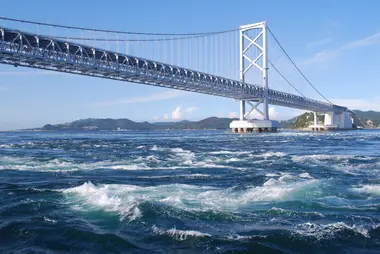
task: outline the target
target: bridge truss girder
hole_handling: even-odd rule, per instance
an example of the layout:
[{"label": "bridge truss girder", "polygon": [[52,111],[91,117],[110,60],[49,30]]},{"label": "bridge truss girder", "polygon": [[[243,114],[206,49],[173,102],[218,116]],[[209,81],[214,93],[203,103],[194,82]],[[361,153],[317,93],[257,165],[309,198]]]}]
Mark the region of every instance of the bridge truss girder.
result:
[{"label": "bridge truss girder", "polygon": [[0,27],[0,63],[5,64],[62,72],[143,84],[226,97],[244,101],[253,101],[258,102],[267,93],[269,104],[320,112],[344,112],[347,108],[295,95],[271,89],[266,90],[261,86],[250,84],[184,68],[133,56],[118,53],[49,37]]}]

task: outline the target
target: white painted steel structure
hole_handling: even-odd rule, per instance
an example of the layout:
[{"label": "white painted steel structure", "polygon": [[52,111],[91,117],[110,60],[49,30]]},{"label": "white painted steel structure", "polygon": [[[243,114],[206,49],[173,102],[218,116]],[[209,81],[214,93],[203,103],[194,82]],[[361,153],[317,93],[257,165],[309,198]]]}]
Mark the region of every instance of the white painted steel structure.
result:
[{"label": "white painted steel structure", "polygon": [[[338,113],[347,111],[347,108],[340,106],[292,94],[274,90],[268,88],[267,65],[260,66],[263,72],[264,86],[244,83],[244,72],[242,80],[238,81],[155,61],[80,44],[47,36],[42,36],[27,32],[0,27],[0,63],[70,73],[137,83],[202,93],[237,99],[242,101],[241,112],[244,118],[245,112],[244,101],[252,101],[257,104],[250,103],[253,109],[258,110],[257,106],[263,102],[264,106],[263,114],[264,119],[268,119],[268,103],[275,105],[320,112],[334,112]],[[265,47],[257,44],[254,38],[250,38],[252,45],[262,49],[262,57],[266,56]],[[261,29],[265,44],[265,23],[257,23],[255,27]],[[244,29],[251,29],[252,25],[241,27],[241,31],[244,35]],[[252,65],[258,67],[254,59],[250,59]]]},{"label": "white painted steel structure", "polygon": [[[264,92],[261,98],[252,98],[253,101],[258,101],[254,105],[247,100],[247,101],[252,107],[249,112],[245,113],[245,100],[242,100],[240,104],[241,109],[240,110],[241,114],[240,116],[240,120],[244,120],[253,110],[255,110],[262,115],[264,120],[269,120],[268,103],[268,70],[267,47],[267,35],[266,22],[259,23],[242,26],[240,28],[240,81],[245,84],[245,78],[246,74],[251,68],[255,68],[259,69],[262,73],[263,85]],[[255,55],[255,59],[251,59],[247,53],[254,48],[259,52]],[[250,37],[248,31],[252,30],[259,30],[259,32],[254,38]],[[263,105],[263,111],[259,110],[258,106],[262,103]],[[245,61],[248,61],[249,65],[245,66]],[[261,37],[261,46],[259,41]],[[261,64],[260,64],[259,60],[262,59]],[[246,41],[248,41],[248,45],[246,45]]]}]

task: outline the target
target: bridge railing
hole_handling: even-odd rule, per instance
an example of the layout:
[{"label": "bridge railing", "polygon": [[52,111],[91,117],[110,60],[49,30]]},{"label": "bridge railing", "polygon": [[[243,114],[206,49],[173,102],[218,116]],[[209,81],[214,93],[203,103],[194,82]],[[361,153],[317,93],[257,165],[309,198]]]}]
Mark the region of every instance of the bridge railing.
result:
[{"label": "bridge railing", "polygon": [[[187,69],[146,59],[105,50],[72,42],[0,27],[0,63],[71,73],[131,82],[195,92],[208,94],[243,100],[257,101],[264,97],[266,90],[261,86],[243,83],[238,81]],[[269,89],[268,94],[269,103],[274,105],[283,106],[321,112],[344,112],[347,108],[275,90]]]}]

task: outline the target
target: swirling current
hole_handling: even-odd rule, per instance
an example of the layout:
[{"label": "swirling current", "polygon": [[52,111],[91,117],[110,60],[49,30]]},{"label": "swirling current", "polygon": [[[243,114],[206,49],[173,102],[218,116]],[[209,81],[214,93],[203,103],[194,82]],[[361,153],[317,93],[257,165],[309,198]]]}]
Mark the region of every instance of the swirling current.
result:
[{"label": "swirling current", "polygon": [[256,134],[242,135],[210,130],[206,131],[166,131],[20,132],[0,132],[0,253],[254,253],[380,253],[380,131],[310,132],[284,131],[272,134]]}]

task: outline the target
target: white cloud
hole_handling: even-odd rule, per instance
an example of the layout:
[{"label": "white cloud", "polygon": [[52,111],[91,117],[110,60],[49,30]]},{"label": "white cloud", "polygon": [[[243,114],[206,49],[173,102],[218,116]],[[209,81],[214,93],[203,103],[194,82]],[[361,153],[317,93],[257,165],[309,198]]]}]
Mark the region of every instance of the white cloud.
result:
[{"label": "white cloud", "polygon": [[278,117],[278,112],[277,112],[275,107],[269,107],[268,114],[269,112],[269,118],[272,119],[277,119]]},{"label": "white cloud", "polygon": [[159,120],[159,116],[154,116],[153,119],[154,120],[156,121]]},{"label": "white cloud", "polygon": [[331,101],[335,104],[347,107],[352,110],[356,109],[361,110],[371,110],[380,111],[380,97],[374,97],[376,98],[362,99],[351,98],[347,99],[332,99]]},{"label": "white cloud", "polygon": [[231,112],[228,114],[228,118],[238,118],[239,117],[237,113],[238,112]]},{"label": "white cloud", "polygon": [[380,32],[374,34],[364,38],[346,43],[335,49],[327,50],[323,50],[317,53],[312,57],[301,62],[300,65],[307,65],[325,62],[333,59],[336,58],[345,51],[353,49],[358,48],[374,45],[380,43]]},{"label": "white cloud", "polygon": [[172,112],[172,120],[178,120],[182,119],[183,115],[186,114],[191,114],[198,109],[197,107],[193,106],[187,107],[186,109],[182,109],[182,107],[181,106],[177,106]]},{"label": "white cloud", "polygon": [[173,120],[177,120],[181,119],[182,115],[181,108],[179,105],[172,113],[172,118]]},{"label": "white cloud", "polygon": [[181,91],[175,90],[171,90],[167,91],[153,94],[148,96],[131,98],[121,99],[110,101],[109,101],[94,103],[93,106],[98,107],[106,107],[120,105],[126,104],[143,103],[147,102],[165,100],[179,97],[187,95],[186,94],[186,93]]},{"label": "white cloud", "polygon": [[191,106],[187,108],[182,111],[189,113],[192,113],[197,110],[198,110],[198,108],[194,106]]},{"label": "white cloud", "polygon": [[169,118],[169,114],[165,113],[167,114],[164,114],[163,118],[165,119],[163,120],[168,120]]}]

